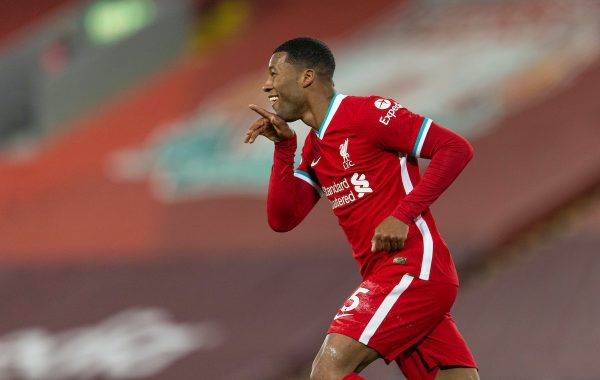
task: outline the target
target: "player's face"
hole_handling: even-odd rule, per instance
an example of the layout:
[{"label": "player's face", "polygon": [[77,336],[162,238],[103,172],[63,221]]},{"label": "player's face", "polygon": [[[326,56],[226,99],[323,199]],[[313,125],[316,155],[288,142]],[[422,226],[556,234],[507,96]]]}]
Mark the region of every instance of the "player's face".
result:
[{"label": "player's face", "polygon": [[262,89],[267,93],[273,108],[277,115],[287,122],[291,122],[301,118],[304,101],[302,87],[299,83],[301,73],[295,66],[286,61],[287,53],[283,52],[274,53],[269,62],[269,76]]}]

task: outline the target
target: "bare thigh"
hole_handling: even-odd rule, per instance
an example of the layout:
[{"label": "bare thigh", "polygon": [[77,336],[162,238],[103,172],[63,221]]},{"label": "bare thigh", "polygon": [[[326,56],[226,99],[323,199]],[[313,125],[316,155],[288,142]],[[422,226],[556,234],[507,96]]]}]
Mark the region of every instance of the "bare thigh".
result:
[{"label": "bare thigh", "polygon": [[440,370],[434,379],[438,380],[479,380],[478,371],[474,368],[451,368],[453,369]]},{"label": "bare thigh", "polygon": [[311,375],[311,380],[340,380],[346,375],[353,372],[358,373],[368,365],[379,357],[378,352],[351,338],[341,334],[332,333],[327,335],[313,363]]}]

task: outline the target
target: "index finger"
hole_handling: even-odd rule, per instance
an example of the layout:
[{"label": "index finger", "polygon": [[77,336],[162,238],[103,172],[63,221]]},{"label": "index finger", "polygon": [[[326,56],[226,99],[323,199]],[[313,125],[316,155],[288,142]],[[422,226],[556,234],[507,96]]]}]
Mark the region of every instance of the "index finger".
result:
[{"label": "index finger", "polygon": [[275,115],[258,106],[254,104],[250,104],[249,107],[251,109],[263,117],[270,119],[270,118]]}]

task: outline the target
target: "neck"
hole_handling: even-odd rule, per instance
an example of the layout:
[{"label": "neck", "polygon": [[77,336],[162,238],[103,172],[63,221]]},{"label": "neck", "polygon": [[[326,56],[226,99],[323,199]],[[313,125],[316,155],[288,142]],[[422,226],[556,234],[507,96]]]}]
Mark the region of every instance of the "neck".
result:
[{"label": "neck", "polygon": [[302,121],[316,131],[318,131],[324,120],[332,100],[336,93],[332,86],[331,87],[323,91],[318,92],[309,97],[308,108],[302,117]]}]

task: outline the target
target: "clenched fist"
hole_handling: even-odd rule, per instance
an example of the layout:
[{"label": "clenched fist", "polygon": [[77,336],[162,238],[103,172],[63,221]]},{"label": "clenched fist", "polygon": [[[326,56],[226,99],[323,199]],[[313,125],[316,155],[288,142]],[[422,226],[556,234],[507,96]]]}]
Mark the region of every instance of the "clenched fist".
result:
[{"label": "clenched fist", "polygon": [[404,247],[404,243],[407,237],[409,226],[395,217],[393,216],[389,216],[380,223],[375,230],[371,241],[372,243],[371,252],[384,251],[391,252],[400,250]]}]

